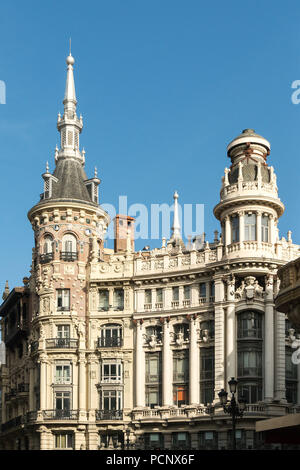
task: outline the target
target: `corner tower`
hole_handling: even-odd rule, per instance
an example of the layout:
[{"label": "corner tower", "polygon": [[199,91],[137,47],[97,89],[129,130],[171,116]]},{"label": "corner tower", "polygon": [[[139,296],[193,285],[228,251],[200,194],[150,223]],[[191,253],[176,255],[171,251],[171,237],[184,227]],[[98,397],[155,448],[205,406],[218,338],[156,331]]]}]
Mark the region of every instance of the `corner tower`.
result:
[{"label": "corner tower", "polygon": [[278,231],[277,226],[278,220],[284,211],[284,205],[279,199],[275,173],[273,167],[267,165],[267,157],[270,153],[270,144],[266,139],[255,133],[254,129],[246,129],[237,137],[230,142],[227,148],[227,154],[231,161],[230,169],[225,168],[225,173],[222,179],[222,186],[220,194],[220,202],[214,207],[214,214],[221,223],[225,257],[232,258],[244,256],[269,258],[274,257],[278,240]]}]

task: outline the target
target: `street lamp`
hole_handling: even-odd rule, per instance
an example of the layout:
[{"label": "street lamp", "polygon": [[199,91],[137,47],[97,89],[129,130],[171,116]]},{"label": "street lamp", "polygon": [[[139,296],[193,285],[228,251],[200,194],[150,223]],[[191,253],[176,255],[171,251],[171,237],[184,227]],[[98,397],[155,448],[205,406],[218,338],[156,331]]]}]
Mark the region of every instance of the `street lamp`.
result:
[{"label": "street lamp", "polygon": [[129,450],[130,448],[130,431],[127,427],[126,432],[126,449]]},{"label": "street lamp", "polygon": [[218,397],[219,395],[220,402],[223,408],[224,412],[230,414],[232,418],[232,423],[233,445],[233,450],[236,450],[236,422],[238,417],[242,417],[246,407],[246,401],[242,396],[237,403],[235,396],[237,390],[237,385],[238,383],[233,376],[228,383],[230,391],[232,395],[231,399],[228,401],[228,393],[223,389],[219,392]]}]

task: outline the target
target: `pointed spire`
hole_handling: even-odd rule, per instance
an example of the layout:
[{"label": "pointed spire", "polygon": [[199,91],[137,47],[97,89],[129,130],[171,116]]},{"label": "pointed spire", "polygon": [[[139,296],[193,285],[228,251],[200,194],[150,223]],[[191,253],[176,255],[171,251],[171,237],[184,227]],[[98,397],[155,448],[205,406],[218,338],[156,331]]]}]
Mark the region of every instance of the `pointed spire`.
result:
[{"label": "pointed spire", "polygon": [[10,292],[9,286],[8,284],[8,280],[6,280],[5,287],[2,297],[3,300],[5,300],[8,296]]},{"label": "pointed spire", "polygon": [[174,200],[174,215],[172,229],[172,234],[171,238],[172,240],[181,239],[181,229],[179,220],[178,203],[178,199],[179,195],[178,194],[176,190],[173,196]]},{"label": "pointed spire", "polygon": [[65,106],[67,103],[65,102],[69,101],[73,102],[75,105],[77,104],[75,90],[75,86],[73,70],[73,66],[75,62],[75,61],[74,57],[70,53],[66,60],[67,66],[67,75],[65,93],[64,98],[64,102]]}]

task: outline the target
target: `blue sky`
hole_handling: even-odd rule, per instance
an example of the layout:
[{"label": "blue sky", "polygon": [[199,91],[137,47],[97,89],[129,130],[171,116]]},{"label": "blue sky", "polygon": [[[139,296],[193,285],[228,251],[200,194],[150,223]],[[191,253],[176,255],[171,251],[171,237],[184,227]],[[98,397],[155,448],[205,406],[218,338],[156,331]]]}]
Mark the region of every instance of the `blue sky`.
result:
[{"label": "blue sky", "polygon": [[[7,89],[6,105],[0,105],[1,206],[0,259],[0,291],[8,278],[10,286],[22,285],[22,278],[29,273],[33,236],[26,212],[37,202],[42,191],[42,174],[47,159],[53,171],[55,146],[59,141],[56,126],[57,113],[63,110],[62,103],[66,72],[65,58],[68,52],[68,38],[72,36],[72,52],[76,60],[75,67],[76,93],[85,125],[80,142],[86,151],[86,171],[90,176],[96,164],[101,181],[100,192],[101,202],[117,204],[119,195],[127,195],[129,204],[171,203],[174,190],[178,190],[181,203],[205,203],[205,230],[208,239],[213,240],[213,230],[220,228],[211,211],[219,199],[221,177],[229,161],[226,155],[226,145],[245,128],[253,128],[271,142],[270,164],[275,167],[281,200],[287,207],[279,223],[282,236],[291,228],[294,241],[300,243],[299,201],[300,105],[291,104],[292,82],[300,78],[300,3],[295,1],[231,1],[161,0],[59,1],[43,2],[29,1],[2,2],[0,20],[0,80],[5,81]],[[141,248],[145,241],[139,241],[136,248]]]}]

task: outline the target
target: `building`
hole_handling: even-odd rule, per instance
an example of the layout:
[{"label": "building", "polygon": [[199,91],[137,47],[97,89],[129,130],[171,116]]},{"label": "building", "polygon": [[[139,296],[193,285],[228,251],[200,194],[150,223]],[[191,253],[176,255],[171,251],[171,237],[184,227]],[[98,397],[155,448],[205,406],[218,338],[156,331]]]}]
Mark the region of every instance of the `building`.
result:
[{"label": "building", "polygon": [[43,175],[44,189],[39,201],[28,213],[35,239],[30,278],[24,278],[24,286],[5,291],[0,311],[3,335],[6,347],[6,362],[1,366],[2,416],[0,443],[2,449],[105,449],[109,448],[202,449],[231,448],[231,422],[219,405],[218,394],[232,376],[239,379],[239,394],[247,399],[246,413],[237,423],[236,439],[240,448],[255,448],[260,446],[255,430],[255,422],[260,419],[285,415],[300,402],[299,374],[291,375],[285,361],[289,356],[290,346],[286,337],[285,314],[275,309],[274,302],[279,287],[277,269],[299,256],[299,245],[292,244],[290,232],[287,239],[279,238],[278,221],[285,208],[279,198],[274,169],[266,163],[270,152],[269,141],[247,128],[227,146],[230,169],[225,168],[219,202],[214,209],[214,215],[220,223],[221,236],[216,232],[213,242],[206,241],[202,234],[186,246],[182,240],[178,214],[178,194],[174,193],[174,219],[170,239],[162,241],[162,247],[143,252],[134,250],[134,219],[120,213],[115,219],[115,250],[104,249],[104,236],[111,219],[99,204],[98,188],[100,183],[96,170],[93,178],[88,178],[84,170],[85,155],[78,144],[84,121],[76,115],[76,99],[73,72],[74,57],[67,57],[67,75],[63,115],[58,115],[57,127],[61,137],[60,149],[55,150],[55,169],[52,174],[47,166]]}]

